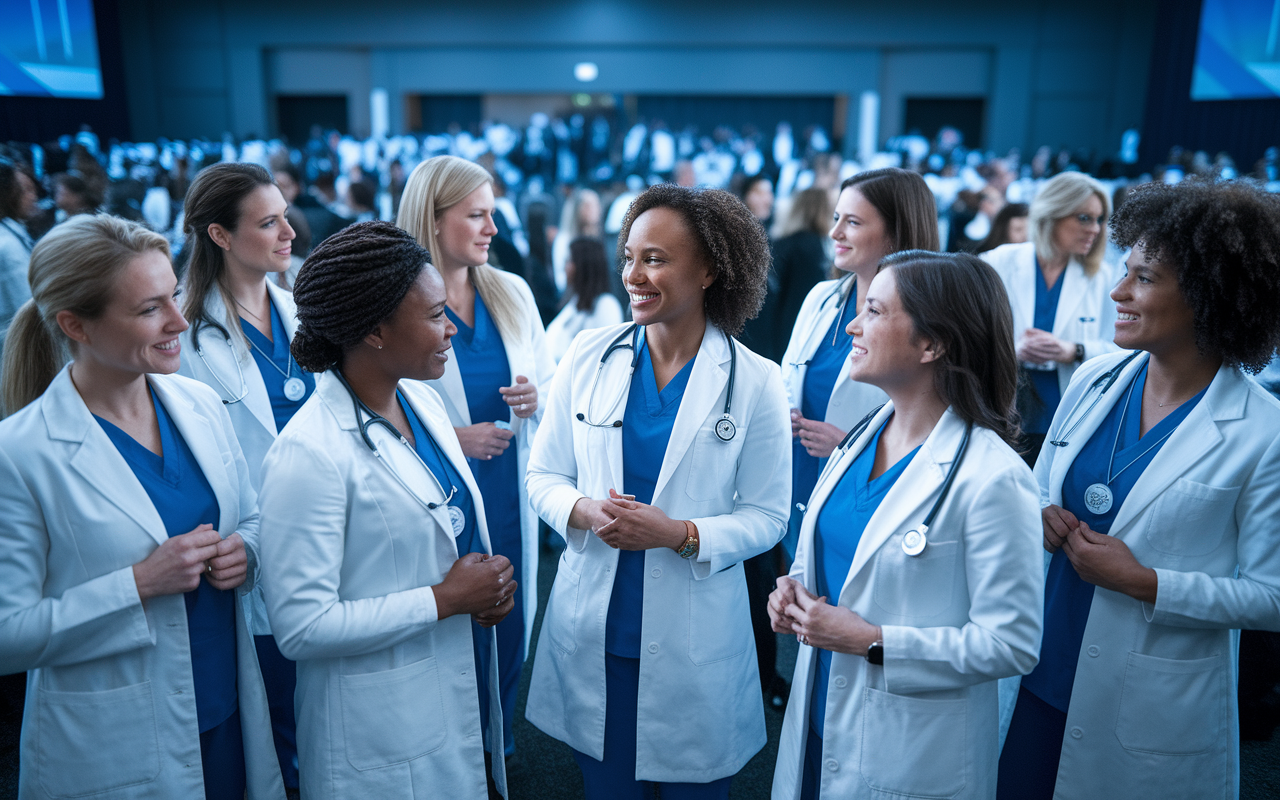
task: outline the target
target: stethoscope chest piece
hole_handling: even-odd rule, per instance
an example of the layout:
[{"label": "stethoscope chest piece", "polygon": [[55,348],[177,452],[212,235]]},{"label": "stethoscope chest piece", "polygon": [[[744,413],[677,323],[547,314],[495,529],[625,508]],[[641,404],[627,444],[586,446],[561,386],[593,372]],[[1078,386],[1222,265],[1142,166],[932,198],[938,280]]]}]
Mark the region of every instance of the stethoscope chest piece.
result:
[{"label": "stethoscope chest piece", "polygon": [[465,526],[465,516],[463,510],[450,504],[447,508],[453,534],[456,537],[461,534]]},{"label": "stethoscope chest piece", "polygon": [[299,377],[289,377],[283,384],[283,393],[288,400],[295,402],[301,399],[306,393],[305,383]]},{"label": "stethoscope chest piece", "polygon": [[736,424],[731,415],[726,413],[717,420],[714,426],[715,433],[720,440],[726,442],[731,441],[736,435]]},{"label": "stethoscope chest piece", "polygon": [[926,548],[927,544],[927,539],[925,533],[917,529],[911,529],[904,534],[902,541],[902,547],[903,551],[907,556],[916,557],[922,554]]}]

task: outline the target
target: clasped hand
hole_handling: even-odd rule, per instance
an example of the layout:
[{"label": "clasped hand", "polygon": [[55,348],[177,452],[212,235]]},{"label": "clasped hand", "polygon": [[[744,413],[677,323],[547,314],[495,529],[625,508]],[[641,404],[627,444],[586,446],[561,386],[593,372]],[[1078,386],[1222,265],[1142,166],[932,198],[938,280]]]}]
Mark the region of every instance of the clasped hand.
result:
[{"label": "clasped hand", "polygon": [[501,387],[499,391],[516,416],[522,418],[527,418],[533,415],[538,410],[538,392],[537,387],[529,382],[527,376],[517,375],[515,384],[508,387]]},{"label": "clasped hand", "polygon": [[1081,578],[1091,584],[1127,595],[1144,602],[1155,604],[1158,580],[1155,570],[1142,566],[1124,542],[1109,535],[1092,531],[1088,524],[1080,521],[1073,513],[1057,505],[1050,505],[1042,509],[1044,547],[1050,554],[1062,549]]},{"label": "clasped hand", "polygon": [[168,538],[145,559],[132,567],[140,600],[160,596],[185,593],[197,589],[202,575],[215,589],[228,590],[239,587],[246,580],[248,562],[243,539],[237,532],[223,539],[211,524],[203,524],[189,532]]},{"label": "clasped hand", "polygon": [[514,607],[514,597],[519,583],[513,579],[514,569],[508,558],[501,555],[489,555],[482,553],[467,553],[456,560],[441,583],[433,587],[439,620],[458,614],[468,614],[482,627],[491,627],[506,617]]},{"label": "clasped hand", "polygon": [[828,458],[845,436],[846,432],[828,422],[806,419],[798,409],[791,409],[792,432],[793,438],[799,438],[809,456],[820,458]]},{"label": "clasped hand", "polygon": [[1028,328],[1017,342],[1017,357],[1019,361],[1037,364],[1045,364],[1050,362],[1071,363],[1075,361],[1075,348],[1073,344],[1060,339],[1049,332],[1034,328]]},{"label": "clasped hand", "polygon": [[616,549],[627,550],[644,550],[663,547],[678,549],[688,536],[683,522],[672,519],[658,507],[633,500],[610,488],[610,497],[604,500],[580,499],[574,508],[570,522],[573,527],[589,529],[604,543]]},{"label": "clasped hand", "polygon": [[871,624],[850,609],[829,604],[826,597],[816,597],[799,582],[787,576],[777,578],[776,589],[769,595],[768,608],[772,629],[777,633],[794,634],[799,641],[820,649],[864,656],[872,644],[882,639],[882,632],[879,627]]}]

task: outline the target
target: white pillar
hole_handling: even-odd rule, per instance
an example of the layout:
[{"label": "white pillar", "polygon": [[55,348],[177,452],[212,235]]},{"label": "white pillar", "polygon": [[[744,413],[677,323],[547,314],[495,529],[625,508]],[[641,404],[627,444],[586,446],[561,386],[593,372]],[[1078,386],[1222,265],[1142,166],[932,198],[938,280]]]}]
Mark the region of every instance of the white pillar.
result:
[{"label": "white pillar", "polygon": [[387,137],[390,128],[389,111],[389,94],[385,88],[374,88],[370,94],[370,107],[371,111],[370,124],[370,132],[373,139],[380,139]]},{"label": "white pillar", "polygon": [[877,91],[863,91],[860,97],[860,106],[858,136],[858,160],[865,168],[870,162],[871,158],[877,150],[877,142],[879,126],[879,114],[880,98]]}]

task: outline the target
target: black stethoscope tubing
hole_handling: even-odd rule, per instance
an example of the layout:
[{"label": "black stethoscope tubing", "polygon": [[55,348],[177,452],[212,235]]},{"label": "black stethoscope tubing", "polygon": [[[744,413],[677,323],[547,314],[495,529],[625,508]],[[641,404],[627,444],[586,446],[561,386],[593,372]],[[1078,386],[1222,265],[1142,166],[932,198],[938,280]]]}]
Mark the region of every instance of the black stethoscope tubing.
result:
[{"label": "black stethoscope tubing", "polygon": [[[1106,393],[1118,379],[1124,367],[1128,365],[1133,359],[1140,355],[1142,351],[1134,351],[1113,368],[1101,374],[1090,386],[1086,393],[1091,392],[1095,389],[1101,387],[1101,390],[1084,412],[1078,416],[1073,424],[1056,440],[1050,440],[1050,444],[1056,447],[1064,447],[1068,445],[1067,437],[1071,436]],[[1078,402],[1068,417],[1075,414],[1075,408],[1080,407]]]},{"label": "black stethoscope tubing", "polygon": [[[615,338],[606,349],[600,359],[591,386],[584,411],[576,414],[576,419],[592,427],[617,428],[623,425],[621,418],[609,423],[596,423],[589,420],[584,412],[589,410],[597,388],[600,375],[611,355],[619,349],[632,349],[633,355],[630,366],[630,374],[633,375],[640,357],[639,345],[640,326],[633,323]],[[731,441],[736,434],[736,424],[731,414],[731,405],[736,372],[736,347],[732,337],[725,335],[730,353],[730,363],[725,402],[721,416],[715,424],[715,434],[723,441]],[[616,401],[611,409],[618,407]]]}]

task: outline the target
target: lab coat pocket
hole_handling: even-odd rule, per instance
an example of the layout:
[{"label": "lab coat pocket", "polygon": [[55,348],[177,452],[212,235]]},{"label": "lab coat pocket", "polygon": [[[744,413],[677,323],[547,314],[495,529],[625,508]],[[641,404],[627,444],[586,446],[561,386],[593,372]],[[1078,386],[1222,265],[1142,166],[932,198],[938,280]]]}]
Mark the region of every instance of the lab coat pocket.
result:
[{"label": "lab coat pocket", "polygon": [[1115,734],[1125,750],[1161,755],[1192,755],[1208,751],[1221,741],[1223,704],[1228,696],[1226,666],[1221,655],[1191,660],[1161,658],[1131,651],[1127,660]]},{"label": "lab coat pocket", "polygon": [[566,556],[562,554],[559,567],[550,594],[543,624],[548,636],[553,644],[566,655],[573,655],[577,650],[576,630],[577,607],[580,583],[580,575],[568,566]]},{"label": "lab coat pocket", "polygon": [[859,769],[866,785],[875,790],[908,797],[929,798],[952,798],[964,789],[967,783],[966,742],[968,700],[964,699],[944,700],[918,698],[892,694],[868,687],[864,690],[862,743]]},{"label": "lab coat pocket", "polygon": [[339,690],[347,761],[357,770],[371,770],[421,757],[443,747],[446,735],[445,714],[436,659],[432,657],[397,668],[376,672],[340,676]]},{"label": "lab coat pocket", "polygon": [[700,666],[739,657],[753,644],[743,567],[739,564],[725,571],[711,575],[703,580],[690,580],[689,656],[693,664]]},{"label": "lab coat pocket", "polygon": [[41,787],[52,797],[77,797],[120,789],[153,781],[160,773],[157,726],[150,680],[138,684],[105,691],[75,692],[41,690],[37,692],[36,731],[37,768]]},{"label": "lab coat pocket", "polygon": [[732,487],[747,429],[745,425],[738,424],[733,438],[725,442],[716,435],[712,426],[706,426],[697,432],[690,450],[691,466],[686,484],[686,494],[690,499],[701,502],[716,500],[724,496],[733,497]]},{"label": "lab coat pocket", "polygon": [[1233,507],[1241,487],[1216,487],[1182,478],[1175,482],[1158,500],[1155,513],[1148,520],[1145,536],[1152,548],[1163,554],[1183,556],[1205,555],[1215,550],[1221,542],[1229,521],[1233,518]]},{"label": "lab coat pocket", "polygon": [[878,607],[902,620],[925,620],[946,610],[950,603],[957,567],[959,542],[929,542],[923,552],[916,556],[908,556],[902,548],[903,532],[899,532],[890,538],[873,557],[875,561],[873,577],[875,602]]}]

